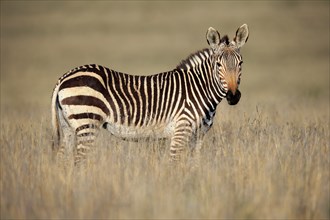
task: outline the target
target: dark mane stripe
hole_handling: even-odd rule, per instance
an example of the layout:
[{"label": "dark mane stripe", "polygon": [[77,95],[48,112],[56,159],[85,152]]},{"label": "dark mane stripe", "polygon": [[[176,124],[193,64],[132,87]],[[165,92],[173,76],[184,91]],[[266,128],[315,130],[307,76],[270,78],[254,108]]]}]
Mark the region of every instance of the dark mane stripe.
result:
[{"label": "dark mane stripe", "polygon": [[176,69],[187,69],[187,65],[191,67],[191,60],[193,60],[192,62],[195,63],[194,58],[197,57],[201,60],[204,61],[206,57],[207,59],[212,53],[212,52],[209,48],[205,48],[203,49],[198,51],[190,55],[185,59],[180,62],[176,67]]}]

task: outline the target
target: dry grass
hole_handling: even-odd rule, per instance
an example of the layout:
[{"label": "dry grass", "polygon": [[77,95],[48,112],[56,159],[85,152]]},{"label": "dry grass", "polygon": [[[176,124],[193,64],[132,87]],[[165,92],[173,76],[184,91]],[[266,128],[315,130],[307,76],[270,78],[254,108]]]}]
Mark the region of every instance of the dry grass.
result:
[{"label": "dry grass", "polygon": [[[326,111],[315,113],[308,111],[297,117],[294,110],[288,106],[286,116],[281,116],[278,109],[269,109],[259,105],[257,110],[243,105],[234,110],[226,108],[221,112],[224,118],[218,120],[206,139],[202,155],[203,164],[196,170],[192,171],[186,166],[171,166],[167,161],[168,148],[165,143],[142,141],[132,143],[109,137],[107,133],[102,133],[98,141],[97,148],[88,167],[81,170],[70,167],[63,171],[51,159],[49,136],[49,121],[42,118],[39,124],[32,120],[27,120],[23,125],[4,119],[1,125],[1,218],[161,218],[300,218],[329,218],[329,124],[324,118],[328,117]],[[308,117],[308,120],[300,120],[300,116]],[[251,109],[247,111],[241,110],[245,107]]]},{"label": "dry grass", "polygon": [[[299,2],[188,2],[171,3],[93,2],[1,2],[1,61],[0,194],[0,219],[71,218],[209,218],[330,219],[330,180],[329,92],[329,1]],[[191,52],[206,46],[204,33],[209,26],[218,27],[221,33],[232,34],[243,23],[248,23],[251,31],[250,39],[242,51],[244,58],[244,70],[241,88],[242,98],[237,106],[228,106],[225,102],[220,104],[214,125],[206,137],[202,153],[202,164],[197,170],[191,170],[185,163],[175,167],[168,163],[168,142],[141,141],[133,143],[114,138],[104,131],[98,139],[96,150],[88,167],[82,170],[71,167],[58,167],[51,158],[50,98],[52,89],[58,77],[70,68],[87,63],[99,63],[118,70],[135,73],[152,73],[170,69]]]}]

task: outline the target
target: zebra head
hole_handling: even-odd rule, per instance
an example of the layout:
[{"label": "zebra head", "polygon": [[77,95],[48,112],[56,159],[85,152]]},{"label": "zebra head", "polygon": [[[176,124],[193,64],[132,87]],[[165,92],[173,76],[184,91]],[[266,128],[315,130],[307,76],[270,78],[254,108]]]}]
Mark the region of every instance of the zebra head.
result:
[{"label": "zebra head", "polygon": [[240,99],[241,95],[240,91],[238,89],[240,83],[241,73],[242,57],[240,54],[240,48],[245,44],[248,39],[249,34],[247,25],[243,24],[236,32],[236,35],[231,42],[226,34],[222,39],[218,31],[211,27],[208,30],[206,36],[208,43],[213,51],[212,62],[212,67],[217,78],[219,79],[222,86],[226,92],[226,98],[229,104],[233,105],[237,104]]}]

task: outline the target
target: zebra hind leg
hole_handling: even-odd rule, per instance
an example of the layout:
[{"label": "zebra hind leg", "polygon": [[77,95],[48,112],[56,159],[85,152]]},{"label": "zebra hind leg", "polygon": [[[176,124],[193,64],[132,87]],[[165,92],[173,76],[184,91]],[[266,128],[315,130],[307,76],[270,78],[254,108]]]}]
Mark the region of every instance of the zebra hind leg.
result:
[{"label": "zebra hind leg", "polygon": [[60,117],[60,126],[61,124],[60,138],[58,142],[54,143],[53,150],[54,155],[57,163],[62,166],[68,165],[70,160],[68,156],[72,156],[72,151],[73,147],[75,144],[75,134],[72,128],[62,116],[61,114]]},{"label": "zebra hind leg", "polygon": [[75,151],[74,162],[75,166],[79,166],[83,164],[86,165],[88,157],[89,154],[93,152],[95,143],[95,140],[99,131],[99,127],[94,125],[95,124],[89,124],[76,129],[76,137],[77,143]]}]

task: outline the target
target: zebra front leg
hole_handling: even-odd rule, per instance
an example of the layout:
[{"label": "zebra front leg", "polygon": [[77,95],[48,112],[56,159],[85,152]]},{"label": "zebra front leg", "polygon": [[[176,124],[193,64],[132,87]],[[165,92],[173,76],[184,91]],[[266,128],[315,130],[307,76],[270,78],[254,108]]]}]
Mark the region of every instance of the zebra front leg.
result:
[{"label": "zebra front leg", "polygon": [[75,166],[79,166],[80,164],[85,163],[88,156],[93,150],[95,144],[95,140],[100,129],[96,126],[91,124],[92,125],[88,125],[82,126],[76,129],[76,135],[77,143],[75,152],[74,161]]},{"label": "zebra front leg", "polygon": [[203,141],[204,135],[200,135],[195,137],[192,144],[191,153],[190,163],[193,168],[199,167],[200,165],[201,157],[201,153],[200,153],[203,143]]},{"label": "zebra front leg", "polygon": [[172,136],[170,146],[170,158],[172,162],[180,161],[184,155],[184,152],[186,152],[188,144],[189,144],[192,134],[192,126],[188,122],[186,123],[182,123],[178,126],[175,129],[174,135]]}]

